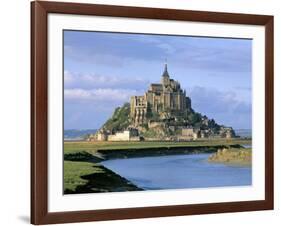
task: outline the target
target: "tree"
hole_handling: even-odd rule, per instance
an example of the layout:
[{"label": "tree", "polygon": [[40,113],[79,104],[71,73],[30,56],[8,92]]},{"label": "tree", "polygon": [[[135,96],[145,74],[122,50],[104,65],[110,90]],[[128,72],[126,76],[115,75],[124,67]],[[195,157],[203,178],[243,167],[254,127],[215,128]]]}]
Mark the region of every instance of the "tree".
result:
[{"label": "tree", "polygon": [[188,117],[189,122],[193,125],[198,124],[200,121],[201,123],[201,114],[197,113],[192,113],[194,114],[190,114]]}]

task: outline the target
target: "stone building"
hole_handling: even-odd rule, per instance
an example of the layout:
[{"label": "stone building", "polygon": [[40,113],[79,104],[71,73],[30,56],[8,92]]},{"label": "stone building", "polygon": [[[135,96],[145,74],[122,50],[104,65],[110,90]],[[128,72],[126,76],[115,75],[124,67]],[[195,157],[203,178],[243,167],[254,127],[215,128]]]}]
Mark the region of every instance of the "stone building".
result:
[{"label": "stone building", "polygon": [[181,136],[184,138],[189,139],[197,139],[198,137],[197,131],[192,127],[188,128],[182,128],[182,132]]},{"label": "stone building", "polygon": [[108,138],[108,133],[106,131],[102,130],[103,131],[99,131],[97,134],[97,140],[100,141],[106,141]]},{"label": "stone building", "polygon": [[135,126],[142,124],[147,122],[147,113],[173,112],[179,114],[184,113],[186,110],[191,108],[191,101],[189,97],[186,97],[186,91],[181,89],[180,83],[170,78],[167,67],[167,64],[165,64],[164,73],[163,71],[161,82],[160,84],[151,84],[148,89],[143,96],[132,96],[130,102],[130,112],[131,118]]},{"label": "stone building", "polygon": [[93,141],[95,141],[93,140],[100,141],[139,141],[140,139],[139,134],[137,129],[133,128],[132,128],[125,129],[127,130],[117,132],[114,134],[109,133],[108,131],[102,130],[98,131],[95,136],[91,139],[88,140]]},{"label": "stone building", "polygon": [[127,131],[118,132],[114,133],[116,134],[108,135],[108,141],[129,141],[130,139],[130,131],[126,130]]},{"label": "stone building", "polygon": [[181,131],[181,138],[184,139],[189,139],[194,140],[202,138],[208,138],[209,136],[209,131],[207,130],[202,130],[199,128],[195,128],[191,126],[191,127],[182,128]]},{"label": "stone building", "polygon": [[220,135],[222,138],[226,138],[229,139],[235,137],[235,134],[232,128],[230,127],[222,127],[220,131]]}]

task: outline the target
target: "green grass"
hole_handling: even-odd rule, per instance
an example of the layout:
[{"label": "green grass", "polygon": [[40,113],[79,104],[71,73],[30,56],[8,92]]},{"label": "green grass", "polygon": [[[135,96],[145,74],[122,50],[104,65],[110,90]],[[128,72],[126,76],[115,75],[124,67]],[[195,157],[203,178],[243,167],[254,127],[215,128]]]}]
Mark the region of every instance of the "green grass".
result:
[{"label": "green grass", "polygon": [[67,154],[85,151],[91,154],[96,154],[97,150],[118,149],[137,149],[159,147],[182,147],[205,146],[225,145],[244,144],[250,144],[252,140],[238,139],[223,139],[211,140],[205,139],[207,140],[201,140],[185,142],[161,142],[155,141],[151,142],[147,141],[139,142],[111,142],[107,141],[105,142],[89,142],[85,141],[81,142],[64,142],[64,153]]},{"label": "green grass", "polygon": [[74,191],[77,186],[81,186],[86,185],[88,181],[84,179],[81,178],[81,176],[96,173],[104,173],[104,170],[102,169],[96,164],[91,163],[87,162],[80,162],[64,161],[64,190],[69,189],[69,190]]},{"label": "green grass", "polygon": [[94,193],[105,192],[131,191],[143,190],[133,184],[129,181],[117,174],[101,165],[87,162],[80,162],[64,161],[64,194]]}]

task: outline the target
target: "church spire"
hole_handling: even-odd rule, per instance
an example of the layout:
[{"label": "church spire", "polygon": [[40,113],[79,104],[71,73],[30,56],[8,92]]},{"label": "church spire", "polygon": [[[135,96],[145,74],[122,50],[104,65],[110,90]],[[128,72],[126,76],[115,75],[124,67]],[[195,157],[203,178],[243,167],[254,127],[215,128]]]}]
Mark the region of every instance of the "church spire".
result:
[{"label": "church spire", "polygon": [[162,76],[164,77],[168,77],[169,79],[169,75],[167,67],[167,59],[165,59],[165,66],[164,71]]}]

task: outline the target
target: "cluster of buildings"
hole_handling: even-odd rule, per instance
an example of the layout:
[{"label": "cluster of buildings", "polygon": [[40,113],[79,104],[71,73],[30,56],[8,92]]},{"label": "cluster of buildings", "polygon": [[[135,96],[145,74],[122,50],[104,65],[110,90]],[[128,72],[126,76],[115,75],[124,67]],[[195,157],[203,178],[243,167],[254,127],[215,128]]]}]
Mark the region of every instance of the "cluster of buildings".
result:
[{"label": "cluster of buildings", "polygon": [[[224,127],[220,130],[219,134],[213,134],[211,130],[204,130],[198,129],[191,127],[184,127],[180,129],[181,133],[175,136],[168,137],[165,139],[180,141],[187,141],[200,139],[213,138],[225,138],[227,139],[232,138],[235,136],[232,129],[228,127]],[[108,131],[102,130],[98,131],[95,135],[90,136],[89,139],[91,141],[95,140],[98,141],[140,141],[144,140],[144,138],[140,136],[138,129],[134,128],[129,128],[125,130],[114,133],[116,134],[112,134]],[[156,141],[158,139],[156,138],[155,138]]]},{"label": "cluster of buildings", "polygon": [[92,140],[101,141],[140,141],[141,139],[141,137],[139,135],[138,129],[132,128],[125,129],[127,130],[117,132],[114,134],[113,134],[109,131],[103,130],[103,129],[98,131],[96,134],[92,135],[88,138],[91,142]]},{"label": "cluster of buildings", "polygon": [[[139,133],[148,130],[156,131],[166,139],[175,140],[192,140],[208,138],[230,138],[235,137],[233,129],[229,127],[225,127],[217,125],[214,120],[210,120],[205,116],[200,116],[200,127],[186,126],[190,123],[186,118],[187,115],[194,113],[191,107],[191,99],[186,96],[186,91],[182,89],[179,82],[171,79],[167,68],[167,64],[165,64],[163,75],[162,73],[161,83],[150,84],[148,90],[141,96],[132,96],[130,99],[130,126],[122,131],[115,132],[109,131],[103,128],[98,131],[95,135],[90,136],[89,140],[106,141],[139,141],[143,139]],[[159,137],[145,137],[150,140],[159,139]],[[219,127],[214,133],[214,126]],[[173,135],[168,135],[170,130]]]},{"label": "cluster of buildings", "polygon": [[188,139],[191,140],[195,140],[201,138],[225,138],[227,139],[235,137],[235,135],[231,127],[222,127],[219,132],[218,134],[214,134],[210,129],[203,130],[201,129],[197,129],[192,127],[188,127],[186,128],[182,128],[182,132],[180,137],[179,135],[179,139],[183,139],[184,140]]}]

